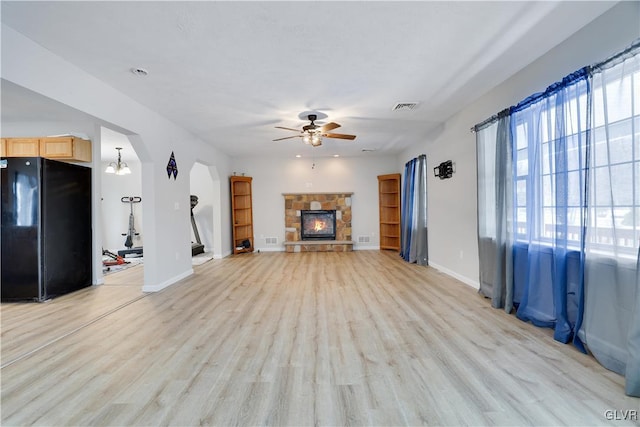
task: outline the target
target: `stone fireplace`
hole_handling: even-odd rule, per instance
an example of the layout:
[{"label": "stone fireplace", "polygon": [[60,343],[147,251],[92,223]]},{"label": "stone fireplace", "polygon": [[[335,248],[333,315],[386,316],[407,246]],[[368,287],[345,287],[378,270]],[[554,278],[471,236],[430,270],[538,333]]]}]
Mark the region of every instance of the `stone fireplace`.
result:
[{"label": "stone fireplace", "polygon": [[[287,252],[352,251],[353,243],[351,239],[351,198],[353,193],[287,193],[283,194],[285,202],[285,240],[284,245]],[[302,227],[305,222],[307,227]]]}]

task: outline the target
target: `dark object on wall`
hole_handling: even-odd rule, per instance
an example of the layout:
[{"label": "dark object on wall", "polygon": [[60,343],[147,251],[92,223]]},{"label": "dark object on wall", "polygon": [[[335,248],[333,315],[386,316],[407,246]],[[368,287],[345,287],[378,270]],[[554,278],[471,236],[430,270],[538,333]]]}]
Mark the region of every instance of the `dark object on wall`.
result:
[{"label": "dark object on wall", "polygon": [[92,285],[92,251],[91,168],[38,157],[5,158],[0,170],[1,192],[1,297],[3,301],[22,300],[43,301]]},{"label": "dark object on wall", "polygon": [[130,212],[129,219],[128,232],[121,235],[126,236],[124,245],[127,249],[118,251],[118,255],[122,257],[129,255],[143,256],[143,247],[133,247],[133,237],[140,235],[135,229],[135,224],[134,216],[133,205],[142,201],[141,197],[137,196],[126,196],[121,198],[121,202],[130,204]]},{"label": "dark object on wall", "polygon": [[434,168],[434,177],[438,177],[442,180],[443,179],[451,178],[454,171],[453,168],[453,164],[451,160],[443,162],[441,164]]},{"label": "dark object on wall", "polygon": [[194,195],[190,195],[191,214],[191,221],[192,227],[196,241],[196,243],[192,242],[192,257],[199,254],[204,253],[204,246],[201,241],[197,227],[195,221],[193,212],[193,208],[198,205],[198,197]]},{"label": "dark object on wall", "polygon": [[169,180],[172,174],[174,178],[174,181],[177,177],[178,172],[177,163],[175,157],[173,150],[166,168],[168,175]]}]

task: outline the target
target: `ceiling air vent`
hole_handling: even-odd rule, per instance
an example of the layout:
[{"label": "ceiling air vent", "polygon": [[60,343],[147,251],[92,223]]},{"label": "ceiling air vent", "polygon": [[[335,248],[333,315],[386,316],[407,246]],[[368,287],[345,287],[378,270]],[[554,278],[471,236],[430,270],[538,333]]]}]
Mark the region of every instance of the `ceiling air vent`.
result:
[{"label": "ceiling air vent", "polygon": [[134,74],[138,76],[142,76],[143,77],[148,75],[149,74],[147,70],[143,68],[135,67],[133,68],[131,68],[130,71]]},{"label": "ceiling air vent", "polygon": [[403,102],[401,103],[397,103],[392,107],[392,111],[411,110],[413,110],[417,108],[419,104],[419,102]]}]

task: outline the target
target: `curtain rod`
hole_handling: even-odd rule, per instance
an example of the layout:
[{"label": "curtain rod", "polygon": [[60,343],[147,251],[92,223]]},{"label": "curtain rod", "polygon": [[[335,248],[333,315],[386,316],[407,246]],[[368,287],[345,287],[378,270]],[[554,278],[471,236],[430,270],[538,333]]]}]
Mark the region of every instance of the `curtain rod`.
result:
[{"label": "curtain rod", "polygon": [[511,107],[509,107],[490,117],[470,128],[470,133],[474,133],[483,128],[489,125],[503,117],[508,116],[510,113]]},{"label": "curtain rod", "polygon": [[[629,54],[635,50],[640,48],[640,38],[638,38],[629,46],[621,51],[611,56],[605,60],[590,66],[584,67],[576,71],[578,72],[583,69],[586,68],[590,70],[603,68],[608,64],[617,60]],[[474,133],[502,117],[500,116],[506,112],[508,115],[512,107],[509,107],[470,128],[470,132]],[[531,97],[525,98],[527,99]]]},{"label": "curtain rod", "polygon": [[640,37],[629,46],[623,50],[611,56],[605,60],[599,63],[594,64],[590,67],[593,69],[598,69],[603,68],[609,65],[613,62],[617,63],[620,58],[626,59],[625,57],[631,54],[635,50],[640,49]]}]

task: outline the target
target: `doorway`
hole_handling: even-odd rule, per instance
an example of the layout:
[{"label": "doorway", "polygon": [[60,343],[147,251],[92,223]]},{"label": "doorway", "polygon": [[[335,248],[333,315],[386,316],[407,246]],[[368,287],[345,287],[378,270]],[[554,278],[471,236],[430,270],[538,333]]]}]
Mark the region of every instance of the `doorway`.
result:
[{"label": "doorway", "polygon": [[[100,134],[101,150],[100,172],[101,176],[101,220],[103,259],[112,265],[102,267],[103,275],[107,275],[142,264],[144,259],[143,247],[144,239],[143,213],[144,201],[141,196],[142,192],[142,184],[141,163],[128,137],[123,134],[101,126]],[[123,256],[119,263],[114,263],[114,256]],[[120,173],[114,173],[113,169],[117,169],[120,163]],[[127,170],[123,172],[125,165]]]},{"label": "doorway", "polygon": [[[200,259],[210,259],[214,257],[215,250],[214,239],[215,234],[214,225],[214,207],[218,205],[215,200],[214,181],[210,172],[209,167],[202,163],[195,162],[190,172],[190,194],[193,200],[197,200],[197,204],[192,209],[194,226],[191,227],[191,239],[192,245],[197,244],[199,239],[201,244],[204,245],[204,253],[202,257],[197,253],[194,257],[194,262],[196,257]],[[198,234],[196,237],[196,230]]]}]

